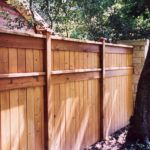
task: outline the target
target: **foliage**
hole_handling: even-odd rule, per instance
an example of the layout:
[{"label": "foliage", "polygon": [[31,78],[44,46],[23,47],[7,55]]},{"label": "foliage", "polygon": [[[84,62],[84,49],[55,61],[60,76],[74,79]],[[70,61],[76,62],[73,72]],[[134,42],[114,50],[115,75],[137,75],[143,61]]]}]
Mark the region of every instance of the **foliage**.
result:
[{"label": "foliage", "polygon": [[97,40],[101,37],[106,37],[109,41],[113,41],[127,39],[150,38],[150,14],[147,8],[148,5],[142,0],[137,1],[135,0],[87,0],[89,1],[84,0],[80,1],[80,0],[38,0],[33,0],[34,6],[49,23],[51,28],[63,36],[76,38],[83,39],[88,39]]}]

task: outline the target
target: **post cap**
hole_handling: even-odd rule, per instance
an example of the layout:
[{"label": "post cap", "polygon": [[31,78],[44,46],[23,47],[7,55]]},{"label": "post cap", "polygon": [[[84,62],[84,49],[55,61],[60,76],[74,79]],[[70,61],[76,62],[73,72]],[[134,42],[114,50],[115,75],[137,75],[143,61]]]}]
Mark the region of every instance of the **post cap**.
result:
[{"label": "post cap", "polygon": [[100,37],[99,41],[101,42],[105,42],[107,39],[108,38]]}]

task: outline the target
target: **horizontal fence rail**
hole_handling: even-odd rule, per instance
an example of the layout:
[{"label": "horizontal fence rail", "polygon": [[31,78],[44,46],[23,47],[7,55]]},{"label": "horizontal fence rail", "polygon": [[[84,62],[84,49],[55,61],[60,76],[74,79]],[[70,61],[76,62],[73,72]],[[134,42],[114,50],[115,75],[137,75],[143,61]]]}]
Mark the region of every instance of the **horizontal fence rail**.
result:
[{"label": "horizontal fence rail", "polygon": [[47,149],[52,150],[81,150],[89,146],[99,140],[108,136],[119,129],[127,125],[133,109],[132,90],[132,83],[133,65],[132,61],[133,49],[131,46],[105,43],[105,41],[99,42],[84,41],[60,38],[52,36],[48,33],[44,36],[38,35],[31,35],[20,33],[13,33],[2,31],[4,32],[0,32],[0,64],[0,150],[13,149],[26,149],[24,150],[36,149],[43,150]]}]

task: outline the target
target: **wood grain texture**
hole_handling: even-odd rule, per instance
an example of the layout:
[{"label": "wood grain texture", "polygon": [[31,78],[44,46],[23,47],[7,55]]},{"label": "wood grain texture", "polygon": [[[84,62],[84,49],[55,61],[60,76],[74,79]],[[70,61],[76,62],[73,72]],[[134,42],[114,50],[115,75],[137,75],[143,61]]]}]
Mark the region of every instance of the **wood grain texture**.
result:
[{"label": "wood grain texture", "polygon": [[0,149],[4,150],[17,149],[22,150],[26,149],[41,150],[80,150],[88,147],[97,141],[102,137],[103,133],[105,138],[112,133],[128,124],[129,119],[132,114],[133,109],[132,92],[132,84],[133,64],[132,59],[133,55],[133,51],[132,47],[98,42],[84,42],[67,39],[53,38],[48,32],[47,37],[32,37],[21,35],[0,33],[0,37],[2,40],[0,42]]},{"label": "wood grain texture", "polygon": [[11,130],[10,125],[10,105],[9,92],[7,91],[3,92],[0,93],[1,105],[1,110],[0,108],[1,114],[1,127],[0,125],[1,129],[1,150],[10,150],[11,148],[11,133],[9,132],[11,132],[10,128]]},{"label": "wood grain texture", "polygon": [[77,51],[82,52],[80,51],[85,52],[93,52],[98,53],[99,51],[99,46],[98,44],[86,43],[80,43],[71,41],[61,40],[52,39],[52,50],[59,51],[69,51],[67,50],[73,51]]},{"label": "wood grain texture", "polygon": [[35,49],[45,50],[46,46],[45,48],[45,39],[43,38],[28,37],[24,36],[10,34],[0,33],[0,47],[15,48],[20,48]]}]

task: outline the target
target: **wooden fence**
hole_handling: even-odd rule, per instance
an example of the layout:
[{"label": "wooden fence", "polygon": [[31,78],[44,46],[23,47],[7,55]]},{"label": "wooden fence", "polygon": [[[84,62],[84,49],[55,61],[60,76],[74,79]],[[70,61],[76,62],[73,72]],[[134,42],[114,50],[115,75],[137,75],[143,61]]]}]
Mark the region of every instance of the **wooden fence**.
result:
[{"label": "wooden fence", "polygon": [[49,35],[45,36],[37,35],[28,35],[16,33],[7,33],[1,32],[0,35],[0,149],[3,150],[18,149],[31,150],[41,150],[45,149],[54,150],[81,150],[89,146],[104,137],[106,137],[115,131],[127,125],[133,109],[132,90],[132,47],[128,46],[110,44],[103,42],[89,42],[67,39],[56,38]]}]

